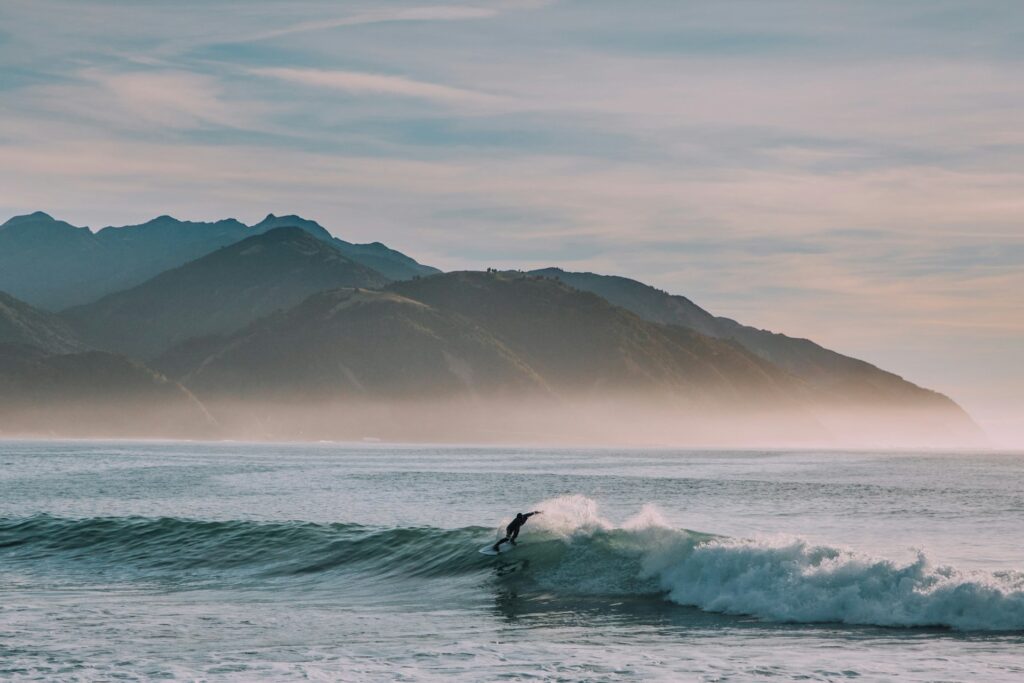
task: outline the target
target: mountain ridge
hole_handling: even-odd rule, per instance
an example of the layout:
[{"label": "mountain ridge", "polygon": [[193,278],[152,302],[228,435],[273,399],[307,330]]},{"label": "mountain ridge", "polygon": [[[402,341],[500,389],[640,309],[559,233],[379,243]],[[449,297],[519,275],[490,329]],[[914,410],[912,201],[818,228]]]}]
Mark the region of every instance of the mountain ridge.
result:
[{"label": "mountain ridge", "polygon": [[[846,443],[978,443],[980,431],[952,399],[867,363],[801,339],[754,328],[710,313],[686,297],[672,295],[630,278],[549,268],[532,271],[463,271],[441,274],[378,242],[357,246],[334,237],[318,223],[298,216],[269,214],[251,227],[231,218],[211,223],[186,222],[162,214],[141,225],[88,231],[39,212],[13,218],[0,227],[0,283],[21,277],[58,288],[74,285],[79,296],[130,278],[222,239],[229,243],[55,316],[16,298],[0,299],[0,341],[37,346],[58,357],[95,348],[145,359],[222,408],[261,402],[262,425],[278,425],[265,433],[295,435],[281,417],[285,412],[315,433],[335,431],[330,419],[312,420],[321,410],[312,397],[343,406],[351,414],[350,429],[361,429],[358,415],[376,406],[365,419],[385,431],[400,423],[419,424],[417,436],[463,438],[441,427],[473,417],[479,428],[566,435],[567,425],[579,421],[589,434],[616,439],[615,427],[630,422],[649,432],[686,440],[750,430],[785,443],[832,435]],[[247,425],[246,409],[234,411],[240,417],[222,424]]]},{"label": "mountain ridge", "polygon": [[231,244],[183,265],[166,271],[130,289],[108,295],[95,302],[66,310],[60,316],[96,347],[148,359],[187,338],[234,331],[276,310],[294,306],[315,292],[345,286],[380,287],[390,282],[384,276],[348,258],[331,243],[318,239],[299,226],[273,228]]},{"label": "mountain ridge", "polygon": [[233,218],[209,222],[182,221],[165,214],[141,224],[105,227],[95,231],[59,220],[42,211],[13,217],[0,226],[0,289],[36,307],[54,312],[95,301],[103,296],[135,286],[166,270],[180,266],[223,247],[275,227],[283,227],[282,219],[298,223],[312,234],[333,245],[352,259],[385,274],[389,279],[402,279],[439,272],[379,243],[355,244],[336,238],[316,222],[296,216],[278,217],[270,214],[259,223],[249,226]]},{"label": "mountain ridge", "polygon": [[920,387],[895,374],[867,362],[825,348],[813,341],[744,325],[729,318],[715,316],[683,296],[670,294],[644,283],[624,277],[566,271],[560,268],[546,268],[529,271],[534,274],[557,278],[571,286],[594,293],[651,321],[690,327],[715,338],[733,340],[769,362],[807,381],[826,387],[833,381],[835,392],[849,391],[850,387],[837,380],[836,375],[857,376],[862,380],[869,378],[883,385],[875,385],[881,391],[871,396],[876,400],[884,398],[886,391],[919,391],[941,396],[938,392]]}]

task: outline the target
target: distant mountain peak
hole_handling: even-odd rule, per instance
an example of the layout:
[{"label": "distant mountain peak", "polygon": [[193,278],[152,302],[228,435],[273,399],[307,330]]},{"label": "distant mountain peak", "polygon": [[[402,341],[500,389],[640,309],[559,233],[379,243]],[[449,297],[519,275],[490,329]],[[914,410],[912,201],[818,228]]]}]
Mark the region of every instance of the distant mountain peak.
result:
[{"label": "distant mountain peak", "polygon": [[268,230],[260,235],[253,237],[265,237],[263,238],[290,236],[303,237],[313,240],[317,239],[309,234],[306,230],[299,226],[289,225],[283,225]]},{"label": "distant mountain peak", "polygon": [[317,221],[305,218],[295,214],[277,215],[269,212],[266,217],[258,223],[252,226],[254,228],[265,227],[271,225],[278,226],[282,225],[305,226],[315,226],[324,229]]},{"label": "distant mountain peak", "polygon": [[288,226],[301,228],[314,235],[322,239],[332,240],[333,236],[322,226],[318,222],[292,214],[280,216],[270,213],[262,221],[250,227],[254,232],[261,233],[280,227]]},{"label": "distant mountain peak", "polygon": [[10,219],[0,227],[0,288],[33,305],[53,311],[94,302],[109,294],[134,287],[163,272],[183,265],[243,239],[285,226],[300,228],[341,252],[345,257],[377,272],[390,280],[401,280],[434,273],[438,271],[378,242],[371,244],[352,244],[336,238],[318,222],[294,214],[282,215],[269,212],[261,222],[251,226],[232,217],[213,222],[182,220],[166,213],[141,224],[103,227],[94,231],[86,227],[77,227],[40,211]]},{"label": "distant mountain peak", "polygon": [[24,223],[35,222],[59,222],[50,215],[42,211],[36,211],[29,214],[14,216],[4,223],[2,227]]},{"label": "distant mountain peak", "polygon": [[36,220],[43,220],[54,221],[55,219],[49,214],[43,211],[36,211],[23,217],[23,218],[27,219]]},{"label": "distant mountain peak", "polygon": [[283,226],[249,236],[176,268],[165,271],[133,288],[111,294],[91,304],[70,309],[64,314],[95,347],[145,358],[151,357],[188,338],[233,332],[278,309],[288,309],[314,293],[339,287],[381,287],[389,281],[385,276],[345,256],[338,248],[297,226]]}]

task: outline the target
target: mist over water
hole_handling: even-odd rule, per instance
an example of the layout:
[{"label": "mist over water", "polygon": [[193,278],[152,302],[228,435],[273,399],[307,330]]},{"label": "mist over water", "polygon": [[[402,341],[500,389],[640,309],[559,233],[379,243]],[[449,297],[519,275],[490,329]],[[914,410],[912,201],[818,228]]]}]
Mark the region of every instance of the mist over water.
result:
[{"label": "mist over water", "polygon": [[369,439],[410,443],[437,443],[690,448],[696,447],[739,448],[989,448],[987,437],[956,409],[861,404],[853,401],[843,408],[814,406],[780,396],[775,403],[704,394],[698,398],[649,392],[596,391],[577,395],[507,395],[453,397],[429,387],[422,396],[339,398],[333,395],[281,394],[268,398],[205,397],[201,403],[192,398],[185,406],[83,402],[6,415],[3,434],[12,437],[224,439],[251,441],[361,441]]},{"label": "mist over water", "polygon": [[[759,680],[769,676],[790,679],[1016,680],[1024,669],[1024,548],[1015,542],[1024,516],[1021,454],[569,449],[321,444],[0,442],[0,561],[6,570],[0,603],[0,677],[29,680],[112,678],[395,680],[493,680],[498,678]],[[478,554],[516,511],[544,510],[528,522],[513,553],[496,558]]]}]

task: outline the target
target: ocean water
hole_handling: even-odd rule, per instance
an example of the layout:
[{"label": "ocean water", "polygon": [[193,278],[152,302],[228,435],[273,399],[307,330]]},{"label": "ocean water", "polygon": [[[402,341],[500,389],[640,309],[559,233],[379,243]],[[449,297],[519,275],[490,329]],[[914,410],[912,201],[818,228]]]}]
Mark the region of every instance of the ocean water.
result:
[{"label": "ocean water", "polygon": [[[787,680],[1024,681],[1024,455],[1006,453],[568,450],[332,444],[55,442],[0,441],[0,680],[332,680],[372,681],[625,680],[706,681]],[[544,510],[528,522],[513,553],[494,558],[477,553],[518,510]]]}]

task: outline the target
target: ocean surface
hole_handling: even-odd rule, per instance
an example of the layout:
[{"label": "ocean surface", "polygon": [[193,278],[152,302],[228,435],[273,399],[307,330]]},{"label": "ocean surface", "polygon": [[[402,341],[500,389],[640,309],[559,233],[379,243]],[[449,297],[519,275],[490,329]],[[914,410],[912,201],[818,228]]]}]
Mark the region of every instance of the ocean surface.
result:
[{"label": "ocean surface", "polygon": [[[741,451],[580,450],[331,444],[0,441],[0,680],[95,680],[706,681],[787,680],[1024,681],[1024,454]],[[527,523],[515,551],[495,558],[477,553],[517,511],[544,510]]]}]

